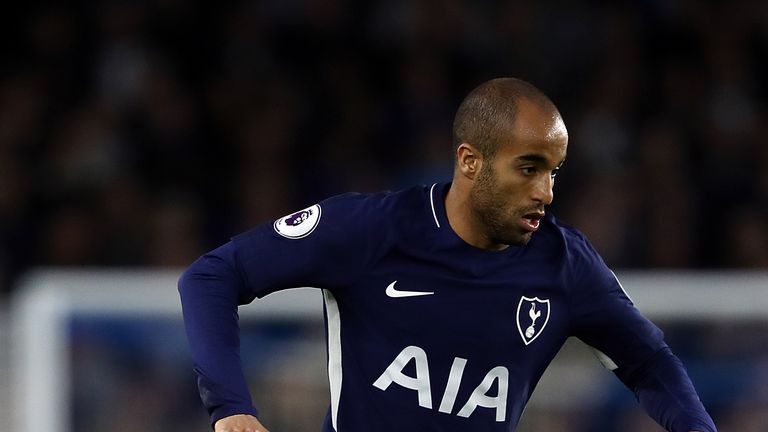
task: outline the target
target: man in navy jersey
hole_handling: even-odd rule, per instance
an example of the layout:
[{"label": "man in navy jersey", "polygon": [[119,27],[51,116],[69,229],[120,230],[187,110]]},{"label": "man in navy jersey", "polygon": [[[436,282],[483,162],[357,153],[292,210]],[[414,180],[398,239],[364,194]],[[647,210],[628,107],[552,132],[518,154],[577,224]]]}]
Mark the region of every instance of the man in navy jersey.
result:
[{"label": "man in navy jersey", "polygon": [[455,170],[452,182],[372,195],[348,194],[334,197],[235,237],[231,241],[198,259],[183,275],[179,284],[186,326],[202,398],[217,432],[267,432],[253,407],[240,362],[237,307],[278,290],[304,286],[322,288],[326,317],[331,405],[322,430],[328,432],[514,431],[524,408],[542,374],[568,337],[574,335],[593,348],[600,359],[636,396],[649,415],[670,432],[716,431],[679,359],[666,346],[661,331],[639,313],[615,277],[582,234],[544,212],[552,201],[555,177],[566,156],[568,134],[559,112],[550,100],[531,84],[510,77],[488,81],[471,92],[459,107],[454,123]]}]

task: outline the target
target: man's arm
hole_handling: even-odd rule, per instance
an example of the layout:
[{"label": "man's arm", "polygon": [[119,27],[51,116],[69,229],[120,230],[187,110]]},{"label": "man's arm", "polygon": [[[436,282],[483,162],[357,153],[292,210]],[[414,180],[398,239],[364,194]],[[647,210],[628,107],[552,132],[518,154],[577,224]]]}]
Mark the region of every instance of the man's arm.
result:
[{"label": "man's arm", "polygon": [[[292,228],[283,228],[278,224],[265,224],[237,236],[224,245],[202,256],[185,271],[178,283],[187,334],[197,375],[200,396],[216,427],[229,427],[230,422],[252,423],[257,411],[253,406],[241,364],[239,330],[237,308],[269,293],[284,289],[309,286],[329,289],[338,294],[358,275],[381,242],[373,240],[370,226],[377,224],[378,209],[371,206],[365,196],[350,194],[332,198],[296,214],[277,220],[281,222],[292,221]],[[218,420],[238,414],[246,415],[222,422]],[[315,210],[311,217],[302,219],[296,215],[308,213]]]},{"label": "man's arm", "polygon": [[257,410],[253,407],[240,360],[240,345],[237,307],[244,299],[245,288],[242,280],[233,267],[234,257],[234,247],[231,242],[201,257],[189,267],[179,280],[179,289],[187,335],[195,366],[201,398],[210,416],[212,424],[223,418],[237,414],[257,415]]},{"label": "man's arm", "polygon": [[627,387],[632,390],[648,415],[670,432],[717,432],[714,423],[701,402],[687,373],[679,359],[672,353],[664,341],[662,332],[638,311],[614,275],[587,241],[582,237],[571,248],[574,253],[571,298],[574,335],[597,350],[599,358],[608,369],[612,370]]},{"label": "man's arm", "polygon": [[712,432],[716,431],[714,423],[701,402],[691,381],[680,360],[673,354],[669,348],[664,348],[634,371],[618,369],[614,371],[621,381],[634,392],[638,400],[646,412],[668,431],[689,431]]},{"label": "man's arm", "polygon": [[716,432],[714,423],[702,404],[692,383],[681,362],[663,341],[663,334],[638,312],[620,289],[612,294],[617,296],[618,303],[600,312],[595,312],[583,317],[576,334],[580,339],[598,351],[600,359],[607,368],[613,371],[626,386],[635,393],[637,400],[650,417],[670,432],[687,432],[691,431]]}]

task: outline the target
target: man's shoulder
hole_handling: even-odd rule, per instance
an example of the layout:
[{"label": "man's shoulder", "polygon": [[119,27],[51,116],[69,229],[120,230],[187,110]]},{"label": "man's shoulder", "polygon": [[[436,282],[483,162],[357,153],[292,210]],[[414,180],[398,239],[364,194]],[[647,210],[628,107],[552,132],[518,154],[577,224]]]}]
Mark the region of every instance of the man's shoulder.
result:
[{"label": "man's shoulder", "polygon": [[585,234],[576,228],[564,222],[560,219],[548,213],[545,219],[549,228],[548,230],[551,243],[556,243],[558,247],[562,249],[570,263],[578,263],[593,262],[599,259],[599,255],[589,241]]},{"label": "man's shoulder", "polygon": [[322,220],[318,225],[319,237],[322,241],[336,243],[362,251],[373,251],[370,255],[378,255],[396,243],[400,243],[413,237],[413,232],[421,232],[432,214],[427,211],[429,190],[428,186],[413,186],[403,190],[368,193],[350,192],[328,198],[317,204],[318,211],[322,213]]},{"label": "man's shoulder", "polygon": [[551,214],[547,214],[545,218],[550,226],[560,237],[567,242],[572,243],[574,242],[579,243],[587,242],[588,241],[585,235],[581,231],[565,222],[561,219]]},{"label": "man's shoulder", "polygon": [[386,221],[392,221],[412,217],[420,217],[427,202],[426,197],[429,192],[429,186],[419,185],[393,191],[383,191],[371,193],[349,192],[328,198],[320,202],[319,206],[338,215],[341,220],[353,220],[360,224],[375,221],[379,222]]}]

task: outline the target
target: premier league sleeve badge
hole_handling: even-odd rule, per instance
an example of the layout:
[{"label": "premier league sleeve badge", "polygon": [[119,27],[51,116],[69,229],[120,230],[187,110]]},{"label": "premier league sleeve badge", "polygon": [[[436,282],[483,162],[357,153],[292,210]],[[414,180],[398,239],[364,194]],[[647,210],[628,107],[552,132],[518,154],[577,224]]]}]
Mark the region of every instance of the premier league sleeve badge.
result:
[{"label": "premier league sleeve badge", "polygon": [[273,226],[275,231],[280,235],[289,239],[300,239],[305,237],[312,233],[317,226],[321,216],[321,208],[319,204],[315,205],[280,218],[275,221]]}]

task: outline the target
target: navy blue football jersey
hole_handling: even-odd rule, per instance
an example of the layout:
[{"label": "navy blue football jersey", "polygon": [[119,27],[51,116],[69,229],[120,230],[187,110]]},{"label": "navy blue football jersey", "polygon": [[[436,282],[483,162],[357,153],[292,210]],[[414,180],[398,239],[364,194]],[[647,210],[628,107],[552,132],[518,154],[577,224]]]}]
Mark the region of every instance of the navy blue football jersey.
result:
[{"label": "navy blue football jersey", "polygon": [[[450,182],[380,194],[348,194],[334,197],[233,238],[229,243],[199,259],[183,276],[180,284],[185,320],[198,374],[201,395],[214,420],[236,413],[254,414],[239,362],[236,307],[273,292],[294,287],[322,288],[326,318],[331,405],[323,432],[431,431],[513,431],[541,375],[569,336],[576,336],[597,351],[601,360],[634,390],[650,414],[669,430],[715,431],[683,369],[664,343],[662,332],[638,312],[616,278],[582,234],[547,214],[527,245],[493,251],[476,248],[463,241],[449,226],[444,204]],[[665,383],[676,387],[669,399],[690,401],[682,406],[669,407],[661,390]],[[661,368],[668,376],[648,374],[651,364]]]}]

